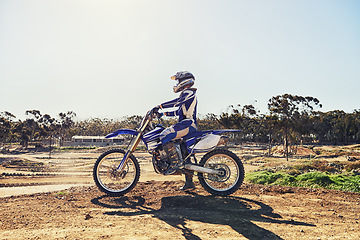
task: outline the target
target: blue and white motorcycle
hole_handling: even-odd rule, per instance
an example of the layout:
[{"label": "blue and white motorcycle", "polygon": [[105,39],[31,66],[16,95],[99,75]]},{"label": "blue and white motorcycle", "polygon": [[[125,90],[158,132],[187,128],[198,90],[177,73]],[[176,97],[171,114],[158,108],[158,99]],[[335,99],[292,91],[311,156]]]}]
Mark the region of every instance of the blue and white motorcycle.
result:
[{"label": "blue and white motorcycle", "polygon": [[[177,148],[179,155],[178,157],[183,159],[183,164],[181,168],[176,168],[176,161],[169,157],[163,149],[159,138],[160,134],[165,128],[160,125],[153,126],[153,118],[160,117],[158,113],[150,110],[143,118],[137,130],[127,129],[121,129],[107,135],[106,138],[111,138],[121,134],[129,134],[133,136],[126,150],[118,149],[112,149],[102,154],[96,161],[93,171],[94,180],[98,188],[105,193],[112,196],[121,196],[132,190],[136,185],[139,180],[140,174],[140,169],[139,162],[133,154],[140,142],[142,140],[148,151],[153,156],[152,160],[154,168],[157,173],[167,175],[174,174],[197,173],[198,179],[203,188],[211,194],[223,196],[234,193],[241,185],[244,179],[244,168],[242,163],[238,156],[224,147],[217,147],[228,142],[229,138],[220,134],[227,132],[235,132],[239,130],[219,130],[197,131],[186,136],[180,140],[175,140],[174,144]],[[195,154],[205,154],[198,163]]]}]

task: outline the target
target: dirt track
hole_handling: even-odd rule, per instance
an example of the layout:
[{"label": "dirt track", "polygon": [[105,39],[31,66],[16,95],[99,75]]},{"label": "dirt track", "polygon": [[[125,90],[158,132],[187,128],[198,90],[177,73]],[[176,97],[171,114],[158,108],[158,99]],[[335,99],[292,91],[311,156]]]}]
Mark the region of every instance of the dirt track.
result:
[{"label": "dirt track", "polygon": [[242,188],[230,197],[216,197],[210,196],[199,187],[191,193],[186,193],[176,190],[182,185],[181,181],[148,181],[139,183],[135,189],[126,196],[114,198],[105,196],[94,187],[81,187],[71,188],[65,192],[45,193],[1,198],[0,225],[0,239],[217,239],[359,239],[360,233],[359,225],[360,201],[360,194],[339,192],[335,191],[244,184]]},{"label": "dirt track", "polygon": [[[26,174],[21,176],[7,176],[0,178],[0,189],[7,193],[11,190],[16,192],[16,185],[28,190],[32,187],[60,187],[65,184],[79,185],[91,184],[85,187],[74,187],[64,191],[57,189],[50,193],[34,193],[28,195],[5,197],[0,193],[0,239],[168,239],[323,239],[360,239],[360,194],[326,190],[244,184],[236,193],[229,197],[214,197],[205,192],[197,182],[197,190],[190,193],[185,193],[178,190],[183,183],[183,176],[162,176],[154,173],[148,156],[142,152],[137,155],[141,165],[141,174],[140,181],[133,191],[123,197],[111,198],[98,191],[93,182],[91,174],[94,161],[100,152],[56,152],[50,160],[47,153],[5,154],[0,155],[2,162],[22,160],[16,164],[1,168],[1,172]],[[245,170],[249,172],[267,164],[271,166],[284,164],[284,159],[274,158],[270,164],[260,158],[255,158],[245,163]],[[34,176],[31,169],[39,164],[45,168],[43,172],[50,175]],[[299,159],[285,163],[294,164],[303,160]],[[332,160],[347,161],[341,157]],[[23,162],[28,165],[22,167]]]}]

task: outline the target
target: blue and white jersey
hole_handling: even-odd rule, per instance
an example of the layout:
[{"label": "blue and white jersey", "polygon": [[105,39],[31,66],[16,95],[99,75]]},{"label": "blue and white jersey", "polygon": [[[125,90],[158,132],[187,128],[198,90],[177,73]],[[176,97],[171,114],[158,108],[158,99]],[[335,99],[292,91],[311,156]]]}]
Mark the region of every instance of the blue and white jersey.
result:
[{"label": "blue and white jersey", "polygon": [[166,117],[167,116],[179,116],[179,122],[180,122],[185,119],[189,119],[193,120],[196,125],[197,105],[197,100],[196,93],[197,89],[193,88],[187,88],[181,92],[179,97],[170,101],[162,103],[159,108],[173,108],[178,107],[178,109],[174,111],[165,112]]}]

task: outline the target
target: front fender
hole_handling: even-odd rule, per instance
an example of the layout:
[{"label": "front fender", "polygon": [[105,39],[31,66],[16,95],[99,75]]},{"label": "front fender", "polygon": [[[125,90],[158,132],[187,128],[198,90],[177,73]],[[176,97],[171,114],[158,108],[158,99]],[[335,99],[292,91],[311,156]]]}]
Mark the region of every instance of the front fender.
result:
[{"label": "front fender", "polygon": [[111,133],[104,137],[106,138],[110,138],[115,137],[122,134],[136,135],[137,133],[137,131],[130,129],[120,129],[116,131]]}]

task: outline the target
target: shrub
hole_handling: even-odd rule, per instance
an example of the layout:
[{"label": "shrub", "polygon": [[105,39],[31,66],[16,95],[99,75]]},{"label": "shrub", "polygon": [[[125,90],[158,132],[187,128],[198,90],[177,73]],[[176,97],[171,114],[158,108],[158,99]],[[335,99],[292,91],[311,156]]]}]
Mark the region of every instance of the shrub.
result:
[{"label": "shrub", "polygon": [[[279,179],[284,177],[284,174],[282,173],[273,173],[266,171],[260,171],[258,172],[250,173],[246,175],[246,179],[253,183],[258,184],[264,184],[262,185],[272,184],[278,180]],[[289,174],[288,176],[290,176]]]},{"label": "shrub", "polygon": [[310,172],[299,175],[295,177],[281,172],[273,173],[265,171],[257,172],[250,173],[246,175],[246,180],[250,182],[255,184],[272,185],[278,185],[300,187],[318,188],[320,187],[330,189],[340,190],[345,191],[360,192],[360,175],[354,176],[348,176],[336,174],[331,174],[320,172]]},{"label": "shrub", "polygon": [[325,187],[329,185],[330,184],[334,183],[326,173],[318,172],[311,172],[309,173],[305,173],[298,176],[297,176],[296,180],[300,182],[302,182],[306,184],[306,186],[308,182],[310,186],[313,185],[318,185],[322,187]]}]

